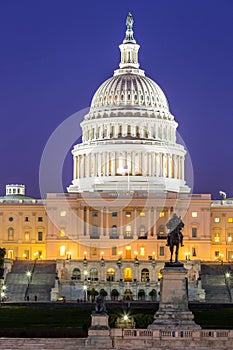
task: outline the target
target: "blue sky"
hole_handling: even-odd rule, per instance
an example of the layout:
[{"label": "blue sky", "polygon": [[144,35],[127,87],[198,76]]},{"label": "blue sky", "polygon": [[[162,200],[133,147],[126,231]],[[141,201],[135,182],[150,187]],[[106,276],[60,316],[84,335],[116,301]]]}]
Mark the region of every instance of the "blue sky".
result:
[{"label": "blue sky", "polygon": [[[233,139],[233,114],[232,110],[233,94],[233,2],[229,0],[156,0],[138,1],[120,0],[115,2],[103,0],[98,1],[20,0],[0,2],[0,104],[1,138],[0,156],[1,160],[0,183],[0,193],[4,194],[6,183],[24,183],[27,187],[27,194],[39,197],[39,181],[38,177],[40,158],[47,140],[52,132],[61,122],[74,113],[90,105],[91,98],[100,84],[113,74],[113,70],[118,67],[120,56],[118,45],[122,42],[125,32],[125,19],[129,11],[133,13],[135,38],[140,45],[140,63],[146,74],[160,85],[168,98],[171,110],[179,124],[179,131],[186,144],[193,162],[195,181],[194,193],[210,193],[217,199],[219,189],[227,192],[228,197],[233,196],[233,163],[232,159]],[[72,179],[72,159],[69,155],[65,163],[64,178],[64,186],[69,185]]]}]

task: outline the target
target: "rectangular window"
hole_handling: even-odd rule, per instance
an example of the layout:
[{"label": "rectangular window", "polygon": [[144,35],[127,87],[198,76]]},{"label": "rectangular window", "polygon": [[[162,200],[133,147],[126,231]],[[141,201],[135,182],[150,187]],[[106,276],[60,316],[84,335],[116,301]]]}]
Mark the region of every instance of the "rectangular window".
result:
[{"label": "rectangular window", "polygon": [[60,246],[60,256],[65,256],[66,252],[66,246]]},{"label": "rectangular window", "polygon": [[98,212],[97,211],[93,211],[92,214],[93,217],[98,217]]},{"label": "rectangular window", "polygon": [[215,217],[214,220],[215,223],[219,223],[220,222],[220,218],[219,217]]},{"label": "rectangular window", "polygon": [[196,212],[192,212],[192,216],[193,218],[197,218],[198,217],[198,213]]},{"label": "rectangular window", "polygon": [[24,250],[24,252],[23,256],[25,259],[29,259],[29,250]]},{"label": "rectangular window", "polygon": [[220,237],[218,233],[217,233],[214,238],[214,242],[217,243],[221,242],[220,241]]},{"label": "rectangular window", "polygon": [[145,256],[145,248],[144,247],[140,247],[140,256]]},{"label": "rectangular window", "polygon": [[92,256],[96,256],[98,252],[98,251],[96,247],[92,247],[91,250],[91,254]]},{"label": "rectangular window", "polygon": [[131,217],[131,212],[129,211],[127,211],[125,215],[127,217]]},{"label": "rectangular window", "polygon": [[145,212],[141,211],[140,213],[140,217],[145,217]]},{"label": "rectangular window", "polygon": [[14,239],[14,229],[13,228],[9,228],[8,231],[8,241],[13,241]]},{"label": "rectangular window", "polygon": [[30,221],[28,216],[25,217],[25,222],[29,222]]},{"label": "rectangular window", "polygon": [[228,218],[228,223],[232,223],[233,222],[233,218],[231,217]]},{"label": "rectangular window", "polygon": [[65,237],[65,229],[60,229],[60,237]]},{"label": "rectangular window", "polygon": [[196,238],[197,236],[197,228],[196,227],[192,227],[192,238]]},{"label": "rectangular window", "polygon": [[64,210],[60,211],[60,215],[61,217],[65,217],[66,216],[66,212],[67,211]]},{"label": "rectangular window", "polygon": [[228,233],[228,242],[232,242],[233,233],[232,235],[232,233]]},{"label": "rectangular window", "polygon": [[161,212],[160,212],[159,216],[162,217],[166,216],[165,215],[165,212],[163,211]]},{"label": "rectangular window", "polygon": [[112,255],[115,256],[117,255],[117,247],[112,247]]},{"label": "rectangular window", "polygon": [[215,258],[218,258],[220,254],[219,251],[215,251]]},{"label": "rectangular window", "polygon": [[115,211],[113,212],[112,213],[112,217],[117,217],[117,212]]},{"label": "rectangular window", "polygon": [[38,241],[42,241],[43,239],[43,232],[38,232]]},{"label": "rectangular window", "polygon": [[30,239],[30,233],[29,232],[25,232],[24,239],[25,237],[25,241],[29,241]]},{"label": "rectangular window", "polygon": [[160,246],[159,251],[160,256],[164,256],[164,247],[162,246]]},{"label": "rectangular window", "polygon": [[43,222],[43,217],[38,217],[38,222]]},{"label": "rectangular window", "polygon": [[192,256],[195,257],[197,256],[196,249],[194,246],[192,249]]}]

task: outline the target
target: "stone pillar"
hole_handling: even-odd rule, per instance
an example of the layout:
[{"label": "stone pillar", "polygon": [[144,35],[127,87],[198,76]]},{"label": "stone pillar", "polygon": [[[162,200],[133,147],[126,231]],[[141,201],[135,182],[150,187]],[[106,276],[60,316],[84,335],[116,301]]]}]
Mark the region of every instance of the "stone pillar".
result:
[{"label": "stone pillar", "polygon": [[138,238],[137,229],[137,208],[134,208],[134,234],[133,232],[134,236],[134,239],[137,239]]}]

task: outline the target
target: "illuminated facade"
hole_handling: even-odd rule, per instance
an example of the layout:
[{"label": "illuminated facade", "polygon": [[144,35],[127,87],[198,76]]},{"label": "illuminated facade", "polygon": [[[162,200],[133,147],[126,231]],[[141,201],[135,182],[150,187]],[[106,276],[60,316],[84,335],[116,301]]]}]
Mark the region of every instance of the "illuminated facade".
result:
[{"label": "illuminated facade", "polygon": [[0,198],[0,245],[6,248],[8,259],[54,259],[99,261],[103,258],[110,261],[119,259],[131,262],[136,258],[140,261],[163,261],[169,259],[169,251],[166,245],[167,223],[173,213],[181,216],[185,224],[183,233],[185,247],[180,249],[180,259],[210,261],[220,260],[233,261],[233,200],[212,201],[209,194],[190,194],[190,188],[186,185],[184,172],[185,148],[176,141],[176,130],[178,125],[170,111],[166,97],[158,85],[144,74],[143,70],[139,69],[138,56],[139,47],[133,36],[132,17],[128,15],[126,37],[120,46],[121,58],[120,68],[115,71],[113,76],[100,86],[93,97],[90,110],[82,122],[83,142],[75,146],[72,152],[74,165],[73,179],[67,194],[48,194],[46,200],[37,200],[25,196],[24,185],[9,185],[6,189],[6,195]]}]

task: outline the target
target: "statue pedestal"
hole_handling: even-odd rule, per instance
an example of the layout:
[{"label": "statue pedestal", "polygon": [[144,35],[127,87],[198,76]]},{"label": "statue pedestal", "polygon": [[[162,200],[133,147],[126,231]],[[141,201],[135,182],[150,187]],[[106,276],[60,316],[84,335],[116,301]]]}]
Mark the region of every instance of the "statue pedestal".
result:
[{"label": "statue pedestal", "polygon": [[198,329],[202,328],[193,321],[194,317],[192,313],[188,308],[188,284],[186,276],[187,275],[187,271],[181,263],[166,263],[164,268],[161,272],[163,277],[161,281],[160,298],[159,309],[156,313],[154,317],[154,322],[147,328],[156,329]]},{"label": "statue pedestal", "polygon": [[86,345],[96,346],[100,346],[102,349],[112,347],[112,340],[110,336],[110,328],[108,324],[108,315],[105,313],[101,313],[93,312],[91,316],[91,325],[89,329],[88,330],[88,337],[86,343]]}]

